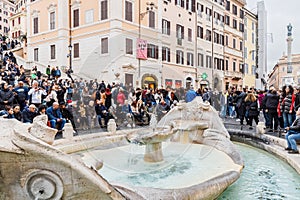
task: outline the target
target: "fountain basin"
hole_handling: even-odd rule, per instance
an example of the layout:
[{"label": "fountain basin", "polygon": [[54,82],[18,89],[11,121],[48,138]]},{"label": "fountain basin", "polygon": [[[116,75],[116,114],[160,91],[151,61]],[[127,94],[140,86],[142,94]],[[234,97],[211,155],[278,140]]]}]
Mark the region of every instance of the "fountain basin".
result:
[{"label": "fountain basin", "polygon": [[[104,166],[97,172],[111,183],[116,186],[125,190],[131,190],[141,195],[146,199],[152,199],[159,194],[165,198],[172,198],[168,195],[177,195],[176,199],[200,199],[197,197],[208,199],[215,198],[227,188],[232,183],[238,178],[243,166],[234,163],[232,159],[223,152],[207,145],[193,144],[185,144],[169,142],[162,142],[162,148],[164,152],[164,161],[157,163],[148,163],[143,160],[145,146],[136,145],[132,144],[123,146],[117,148],[102,150],[90,149],[86,152],[80,152],[84,162],[89,162],[87,154],[93,155],[94,159],[103,160]],[[218,185],[218,189],[209,189],[209,187],[217,187],[214,185]]]}]

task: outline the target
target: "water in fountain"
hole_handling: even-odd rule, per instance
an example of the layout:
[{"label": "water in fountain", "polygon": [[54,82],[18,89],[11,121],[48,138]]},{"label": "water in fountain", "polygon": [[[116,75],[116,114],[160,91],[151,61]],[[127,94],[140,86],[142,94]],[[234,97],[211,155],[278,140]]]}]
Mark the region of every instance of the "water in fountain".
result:
[{"label": "water in fountain", "polygon": [[237,146],[243,157],[245,162],[245,168],[244,168],[240,178],[221,195],[218,199],[220,200],[224,199],[228,200],[235,199],[241,199],[245,200],[249,199],[295,199],[299,199],[300,195],[300,177],[298,173],[286,163],[278,158],[262,150],[254,148],[250,146],[242,144],[237,143]]}]

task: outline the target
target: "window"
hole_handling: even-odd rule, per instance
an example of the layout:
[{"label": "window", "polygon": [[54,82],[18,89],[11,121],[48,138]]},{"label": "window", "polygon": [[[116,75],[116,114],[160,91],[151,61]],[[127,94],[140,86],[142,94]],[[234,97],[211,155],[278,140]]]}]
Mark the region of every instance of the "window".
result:
[{"label": "window", "polygon": [[242,32],[244,32],[244,24],[243,23],[239,23],[239,30]]},{"label": "window", "polygon": [[39,61],[39,56],[38,58],[39,54],[39,50],[40,49],[36,48],[34,50],[34,61]]},{"label": "window", "polygon": [[108,38],[107,37],[105,38],[101,38],[101,54],[105,54],[108,53]]},{"label": "window", "polygon": [[74,11],[73,9],[73,27],[78,27],[79,25],[79,9],[75,9]]},{"label": "window", "polygon": [[162,32],[163,34],[170,35],[170,28],[171,24],[170,26],[170,21],[163,19],[162,20]]},{"label": "window", "polygon": [[197,37],[201,38],[202,40],[204,38],[203,27],[199,26],[197,28]]},{"label": "window", "polygon": [[133,40],[131,39],[126,38],[126,54],[134,55],[133,54]]},{"label": "window", "polygon": [[198,62],[197,60],[198,66],[203,67],[204,67],[204,55],[200,53],[198,53]]},{"label": "window", "polygon": [[236,48],[236,40],[237,39],[233,38],[233,48]]},{"label": "window", "polygon": [[243,65],[245,66],[244,71],[245,74],[248,74],[249,73],[248,64],[246,63]]},{"label": "window", "polygon": [[252,52],[252,61],[255,61],[255,51],[254,50],[250,52]]},{"label": "window", "polygon": [[237,62],[233,61],[233,71],[236,71],[236,63]]},{"label": "window", "polygon": [[255,28],[255,25],[253,21],[252,23],[252,30],[256,29]]},{"label": "window", "polygon": [[188,41],[192,42],[192,29],[188,28]]},{"label": "window", "polygon": [[148,13],[149,15],[149,27],[151,28],[155,28],[155,13],[153,11],[149,11]]},{"label": "window", "polygon": [[226,15],[225,18],[225,24],[229,26],[230,24],[230,16]]},{"label": "window", "polygon": [[235,15],[237,15],[237,6],[233,4],[232,7],[232,13]]},{"label": "window", "polygon": [[240,41],[240,51],[244,50],[243,49],[243,41]]},{"label": "window", "polygon": [[244,64],[240,63],[243,61],[240,61],[239,67],[240,65],[239,70],[242,74],[243,72],[244,74]]},{"label": "window", "polygon": [[229,11],[230,11],[230,1],[228,0],[226,0],[226,10]]},{"label": "window", "polygon": [[240,10],[240,18],[243,19],[244,17],[244,12],[241,8]]},{"label": "window", "polygon": [[252,34],[252,44],[256,43],[255,42],[255,36],[253,32]]},{"label": "window", "polygon": [[147,44],[147,54],[148,58],[158,59],[159,52],[158,47],[157,45],[149,44]]},{"label": "window", "polygon": [[103,20],[109,19],[108,18],[108,7],[107,0],[103,0],[102,2],[101,0],[101,5],[100,5],[101,7],[100,10],[101,8],[100,13],[101,11],[100,19]]},{"label": "window", "polygon": [[248,54],[247,56],[248,53],[248,50],[246,46],[244,49],[244,58],[247,59],[248,58]]},{"label": "window", "polygon": [[214,32],[214,42],[218,44],[220,43],[219,36],[219,34]]},{"label": "window", "polygon": [[245,32],[244,30],[244,40],[247,41],[248,40],[247,37],[248,39],[247,34],[247,28]]},{"label": "window", "polygon": [[56,29],[55,28],[55,12],[51,12],[50,15],[50,30]]},{"label": "window", "polygon": [[36,34],[38,33],[38,17],[35,17],[33,20],[33,33]]},{"label": "window", "polygon": [[228,46],[228,36],[226,34],[225,39],[225,45]]},{"label": "window", "polygon": [[56,59],[56,52],[55,45],[51,45],[50,48],[50,58],[51,60]]},{"label": "window", "polygon": [[211,41],[212,41],[211,31],[210,30],[206,30],[206,40]]},{"label": "window", "polygon": [[227,60],[225,60],[225,70],[228,71],[229,67],[229,61]]},{"label": "window", "polygon": [[79,58],[79,43],[75,43],[74,46],[74,53],[73,51],[74,58]]},{"label": "window", "polygon": [[237,20],[233,19],[233,28],[237,29]]},{"label": "window", "polygon": [[221,35],[220,33],[220,44],[224,46],[224,35]]},{"label": "window", "polygon": [[176,63],[178,64],[182,64],[183,66],[184,62],[184,55],[183,51],[179,50],[176,50]]},{"label": "window", "polygon": [[162,47],[162,61],[165,61],[170,62],[170,48],[166,47]]},{"label": "window", "polygon": [[190,66],[194,66],[194,58],[193,53],[189,53],[188,51],[187,56],[187,65]]},{"label": "window", "polygon": [[183,8],[184,8],[184,0],[175,0],[175,5],[177,5]]},{"label": "window", "polygon": [[182,39],[184,39],[184,27],[178,24],[176,26],[176,34],[177,38]]},{"label": "window", "polygon": [[252,67],[252,75],[256,75],[256,68],[253,64]]},{"label": "window", "polygon": [[206,58],[206,68],[212,68],[212,57],[207,55]]},{"label": "window", "polygon": [[94,19],[94,10],[92,9],[90,10],[85,11],[85,22],[86,24],[93,23]]},{"label": "window", "polygon": [[125,20],[130,21],[132,22],[133,20],[132,14],[133,16],[132,9],[133,11],[132,6],[132,2],[126,1],[125,2]]},{"label": "window", "polygon": [[14,22],[16,21],[12,20],[12,26],[16,25],[15,24]]}]

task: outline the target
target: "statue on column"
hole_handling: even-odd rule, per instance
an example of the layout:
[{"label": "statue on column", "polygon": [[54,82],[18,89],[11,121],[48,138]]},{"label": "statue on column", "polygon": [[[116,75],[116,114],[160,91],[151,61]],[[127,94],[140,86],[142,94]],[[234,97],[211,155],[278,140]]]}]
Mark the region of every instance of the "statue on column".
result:
[{"label": "statue on column", "polygon": [[288,36],[292,36],[292,28],[293,28],[290,22],[289,25],[287,27],[288,32]]}]

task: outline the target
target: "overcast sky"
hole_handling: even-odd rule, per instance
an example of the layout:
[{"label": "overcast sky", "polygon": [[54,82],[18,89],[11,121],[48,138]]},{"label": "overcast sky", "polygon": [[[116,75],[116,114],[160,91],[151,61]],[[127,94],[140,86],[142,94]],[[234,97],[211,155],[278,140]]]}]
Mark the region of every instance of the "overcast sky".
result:
[{"label": "overcast sky", "polygon": [[[300,47],[299,42],[300,38],[296,36],[300,35],[300,1],[298,0],[264,0],[267,13],[267,32],[273,34],[273,41],[272,43],[269,37],[268,44],[268,73],[270,72],[279,59],[283,54],[283,52],[287,53],[287,45],[286,41],[287,35],[287,26],[290,22],[293,27],[292,31],[293,37],[292,50],[292,54],[300,53]],[[247,6],[246,6],[248,10],[256,12],[257,2],[261,1],[263,0],[247,0]],[[270,34],[267,35],[270,36]]]}]

